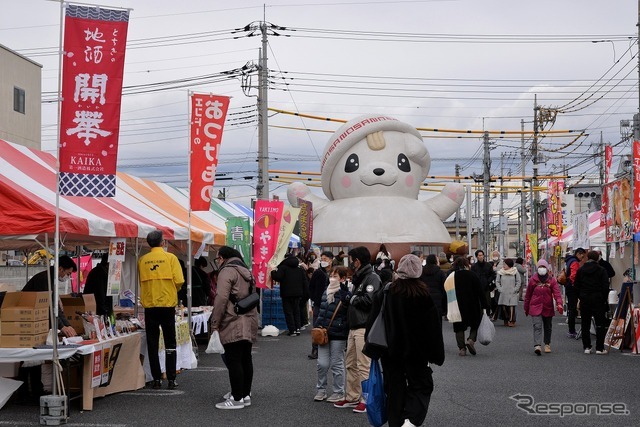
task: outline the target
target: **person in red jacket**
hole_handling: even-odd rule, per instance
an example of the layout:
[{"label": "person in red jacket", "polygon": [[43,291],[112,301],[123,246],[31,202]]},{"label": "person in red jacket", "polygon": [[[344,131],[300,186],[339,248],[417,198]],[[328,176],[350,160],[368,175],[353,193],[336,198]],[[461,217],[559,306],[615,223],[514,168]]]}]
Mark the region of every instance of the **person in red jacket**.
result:
[{"label": "person in red jacket", "polygon": [[541,345],[542,331],[544,330],[543,341],[545,345],[544,352],[549,354],[551,351],[550,343],[552,330],[552,319],[555,313],[554,306],[561,315],[563,311],[561,294],[556,279],[551,275],[548,263],[544,260],[540,260],[537,265],[537,272],[533,275],[529,281],[526,291],[524,303],[524,311],[526,316],[531,315],[533,325],[534,347],[534,351],[536,355],[540,356],[542,352]]},{"label": "person in red jacket", "polygon": [[567,311],[568,337],[575,339],[577,338],[577,334],[575,325],[576,323],[577,314],[578,292],[574,285],[577,272],[579,268],[583,263],[586,253],[585,249],[581,248],[577,248],[572,255],[568,254],[565,260],[566,270],[566,275],[567,279],[565,285],[565,293],[567,301]]}]

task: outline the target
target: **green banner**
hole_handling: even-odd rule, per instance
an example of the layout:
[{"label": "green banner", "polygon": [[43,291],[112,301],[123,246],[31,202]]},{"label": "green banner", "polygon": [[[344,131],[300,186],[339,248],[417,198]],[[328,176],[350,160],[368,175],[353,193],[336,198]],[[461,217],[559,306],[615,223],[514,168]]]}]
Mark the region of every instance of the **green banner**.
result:
[{"label": "green banner", "polygon": [[251,266],[251,229],[249,219],[248,217],[229,217],[226,222],[226,227],[227,231],[226,238],[226,245],[239,251],[242,255],[245,262],[248,266]]}]

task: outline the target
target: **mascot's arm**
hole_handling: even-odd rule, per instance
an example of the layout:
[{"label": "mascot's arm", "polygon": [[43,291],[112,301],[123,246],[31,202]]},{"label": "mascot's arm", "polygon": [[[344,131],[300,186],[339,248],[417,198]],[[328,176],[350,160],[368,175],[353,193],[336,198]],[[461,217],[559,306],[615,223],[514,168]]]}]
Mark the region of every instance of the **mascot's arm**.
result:
[{"label": "mascot's arm", "polygon": [[461,205],[465,197],[463,185],[456,183],[446,184],[441,193],[434,197],[429,199],[425,202],[439,217],[443,221],[450,217]]},{"label": "mascot's arm", "polygon": [[328,205],[329,201],[318,197],[311,193],[310,189],[306,184],[299,182],[294,182],[289,185],[287,189],[287,196],[290,204],[294,207],[299,207],[298,198],[309,201],[313,204],[313,208],[314,212],[318,211],[327,205]]}]

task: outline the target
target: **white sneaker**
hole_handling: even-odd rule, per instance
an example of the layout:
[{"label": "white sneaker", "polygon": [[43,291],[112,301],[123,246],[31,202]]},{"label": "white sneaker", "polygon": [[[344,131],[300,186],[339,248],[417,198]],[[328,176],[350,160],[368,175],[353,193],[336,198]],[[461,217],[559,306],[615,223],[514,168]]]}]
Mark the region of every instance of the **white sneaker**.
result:
[{"label": "white sneaker", "polygon": [[245,407],[245,404],[243,400],[237,401],[232,398],[231,398],[216,404],[216,408],[221,409],[241,409]]},{"label": "white sneaker", "polygon": [[601,350],[603,351],[597,350],[595,353],[595,354],[600,355],[604,355],[608,354],[608,351],[606,350]]},{"label": "white sneaker", "polygon": [[584,350],[585,355],[586,354],[591,354],[592,348],[590,347],[586,348]]},{"label": "white sneaker", "polygon": [[[251,394],[248,394],[250,395],[244,397],[243,400],[245,406],[251,406]],[[232,394],[232,392],[229,392],[224,395],[223,396],[222,398],[226,400],[233,399]]]},{"label": "white sneaker", "polygon": [[322,390],[319,390],[314,397],[314,401],[322,401],[328,398],[327,397],[326,391]]},{"label": "white sneaker", "polygon": [[405,420],[401,427],[417,427],[417,426],[411,423],[409,419],[405,419]]}]

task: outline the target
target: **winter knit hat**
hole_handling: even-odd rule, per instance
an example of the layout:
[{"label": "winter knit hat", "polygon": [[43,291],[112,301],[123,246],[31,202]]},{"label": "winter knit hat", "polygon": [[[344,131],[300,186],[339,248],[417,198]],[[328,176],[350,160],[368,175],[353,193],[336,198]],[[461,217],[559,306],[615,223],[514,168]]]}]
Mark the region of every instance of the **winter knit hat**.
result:
[{"label": "winter knit hat", "polygon": [[413,278],[419,278],[422,273],[422,263],[419,257],[413,254],[409,254],[402,257],[399,263],[396,273],[398,278],[402,279]]},{"label": "winter knit hat", "polygon": [[537,266],[538,267],[545,267],[548,271],[550,270],[549,265],[547,261],[543,259],[542,259],[538,261]]},{"label": "winter knit hat", "polygon": [[388,116],[371,114],[373,115],[363,115],[349,121],[339,128],[330,138],[325,148],[323,158],[321,164],[321,177],[324,193],[330,200],[334,200],[330,189],[330,178],[337,163],[348,150],[358,142],[366,138],[367,135],[380,131],[393,131],[409,133],[415,136],[422,142],[422,137],[415,127]]}]

